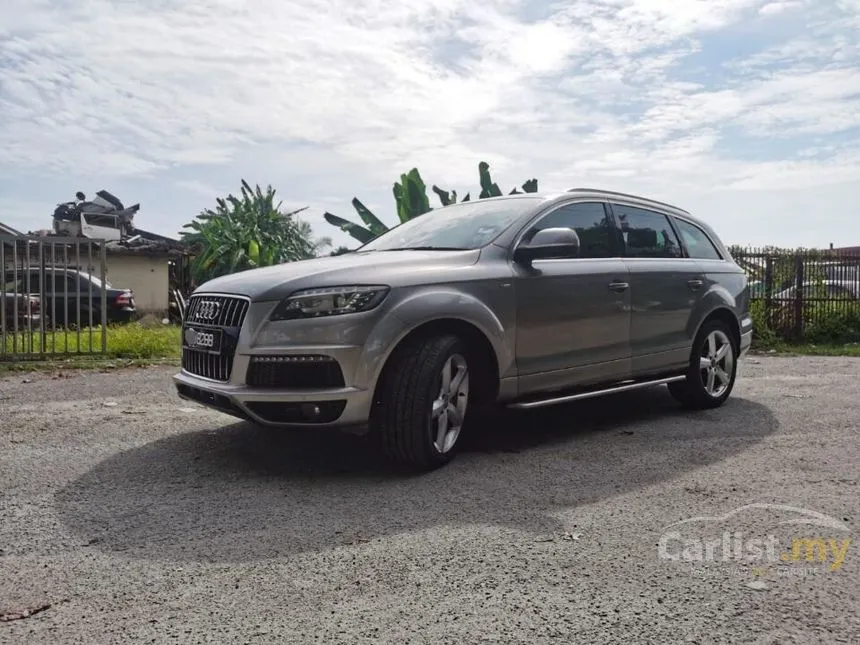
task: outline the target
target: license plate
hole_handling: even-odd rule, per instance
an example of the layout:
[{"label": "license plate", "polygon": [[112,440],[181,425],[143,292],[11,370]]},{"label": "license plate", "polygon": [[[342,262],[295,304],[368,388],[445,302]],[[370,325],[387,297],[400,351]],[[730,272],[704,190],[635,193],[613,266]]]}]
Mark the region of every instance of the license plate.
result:
[{"label": "license plate", "polygon": [[221,330],[211,329],[201,329],[187,328],[184,332],[183,337],[185,346],[194,350],[215,353],[220,353],[222,339]]}]

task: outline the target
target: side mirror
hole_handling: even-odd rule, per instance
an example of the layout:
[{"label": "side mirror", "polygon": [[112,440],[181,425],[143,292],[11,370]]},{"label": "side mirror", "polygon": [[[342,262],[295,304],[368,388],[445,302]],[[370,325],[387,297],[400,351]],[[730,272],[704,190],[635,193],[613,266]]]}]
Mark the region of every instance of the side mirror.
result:
[{"label": "side mirror", "polygon": [[579,257],[580,249],[580,240],[578,234],[573,229],[564,227],[549,228],[538,231],[528,243],[521,244],[514,252],[514,261],[529,266],[534,260],[545,259],[566,259]]}]

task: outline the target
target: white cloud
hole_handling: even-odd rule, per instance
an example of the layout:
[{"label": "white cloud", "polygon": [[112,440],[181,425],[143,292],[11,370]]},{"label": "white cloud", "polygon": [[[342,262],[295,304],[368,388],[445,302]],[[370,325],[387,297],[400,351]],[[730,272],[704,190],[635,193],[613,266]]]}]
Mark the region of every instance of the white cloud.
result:
[{"label": "white cloud", "polygon": [[[656,194],[671,186],[688,197],[714,190],[804,190],[852,180],[858,158],[807,138],[843,135],[860,126],[860,54],[848,26],[860,16],[857,1],[829,0],[804,9],[810,24],[798,37],[775,38],[761,17],[800,15],[786,10],[799,3],[758,0],[587,0],[543,7],[544,20],[524,22],[524,2],[510,0],[475,5],[464,0],[374,1],[312,0],[299,4],[272,0],[141,1],[134,3],[82,0],[72,3],[7,0],[0,35],[0,175],[95,177],[94,181],[141,181],[155,194],[174,189],[186,205],[172,217],[198,212],[209,189],[224,186],[224,172],[256,181],[248,172],[265,173],[261,183],[282,179],[278,193],[318,207],[310,217],[316,227],[324,208],[349,217],[349,199],[355,194],[385,210],[390,202],[390,185],[399,173],[418,165],[428,183],[463,191],[476,188],[476,162],[486,158],[505,189],[537,176],[548,190],[589,183]],[[744,59],[709,45],[708,37],[735,29],[769,44]],[[774,153],[750,159],[749,145],[768,151]],[[733,60],[715,77],[714,60]],[[141,218],[155,196],[143,195]],[[320,234],[338,233],[321,224]]]},{"label": "white cloud", "polygon": [[759,13],[764,16],[771,16],[780,14],[790,10],[796,9],[801,7],[803,3],[798,0],[790,0],[784,1],[771,2],[763,6],[759,9]]}]

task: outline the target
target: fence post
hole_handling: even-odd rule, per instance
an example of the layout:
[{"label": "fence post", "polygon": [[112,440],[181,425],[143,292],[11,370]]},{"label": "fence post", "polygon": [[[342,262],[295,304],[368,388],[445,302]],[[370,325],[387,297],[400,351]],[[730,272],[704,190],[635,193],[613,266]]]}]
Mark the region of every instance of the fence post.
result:
[{"label": "fence post", "polygon": [[100,256],[101,284],[101,331],[102,335],[101,340],[101,353],[106,356],[107,350],[107,322],[106,269],[106,240],[100,241]]},{"label": "fence post", "polygon": [[0,236],[0,269],[2,272],[0,279],[0,358],[4,358],[7,353],[6,340],[6,323],[7,319],[6,306],[6,290],[5,285],[7,281],[6,270],[6,259],[5,255],[6,241]]},{"label": "fence post", "polygon": [[38,240],[39,264],[39,295],[40,301],[39,305],[40,317],[39,327],[40,335],[40,343],[39,352],[43,357],[47,354],[46,347],[47,340],[46,327],[46,314],[45,279],[45,254],[43,240]]},{"label": "fence post", "polygon": [[772,330],[774,326],[773,323],[773,303],[772,298],[774,287],[773,282],[774,278],[773,273],[773,258],[768,255],[765,259],[764,290],[765,304],[765,319],[768,328]]},{"label": "fence post", "polygon": [[794,334],[795,340],[799,341],[803,338],[804,328],[803,312],[804,296],[804,259],[802,253],[796,254],[796,284],[794,313],[795,317]]}]

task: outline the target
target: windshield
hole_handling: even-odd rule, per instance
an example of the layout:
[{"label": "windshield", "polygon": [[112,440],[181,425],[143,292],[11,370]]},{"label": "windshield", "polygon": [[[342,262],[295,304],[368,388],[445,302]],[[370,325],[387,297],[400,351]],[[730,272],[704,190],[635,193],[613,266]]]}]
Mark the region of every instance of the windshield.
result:
[{"label": "windshield", "polygon": [[484,247],[521,216],[535,207],[544,198],[538,197],[468,202],[439,208],[412,219],[395,227],[359,248],[357,252],[374,251],[403,250],[420,248],[457,249],[467,250]]}]

